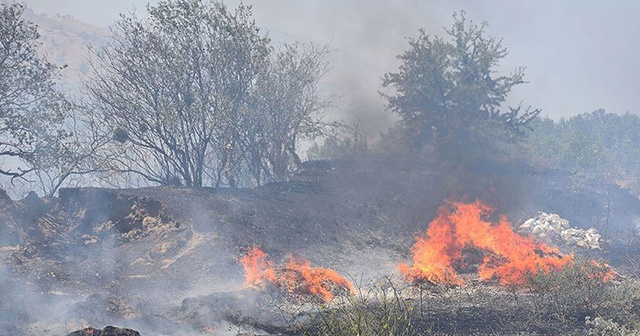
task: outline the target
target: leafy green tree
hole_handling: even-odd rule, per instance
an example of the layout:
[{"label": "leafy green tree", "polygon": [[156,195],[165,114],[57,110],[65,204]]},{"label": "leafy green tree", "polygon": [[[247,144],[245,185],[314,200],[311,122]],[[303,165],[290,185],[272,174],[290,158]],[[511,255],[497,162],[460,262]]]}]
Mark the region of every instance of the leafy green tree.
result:
[{"label": "leafy green tree", "polygon": [[466,18],[464,11],[453,15],[455,21],[452,27],[445,28],[448,39],[428,35],[424,30],[420,30],[418,38],[409,40],[409,49],[398,57],[402,62],[398,72],[386,74],[383,78],[383,86],[395,89],[394,94],[385,94],[390,109],[401,116],[401,123],[411,137],[411,142],[416,149],[429,145],[447,157],[458,160],[463,160],[481,149],[497,148],[500,143],[515,140],[526,131],[529,122],[539,114],[540,110],[517,106],[502,110],[507,96],[514,86],[524,83],[524,68],[518,68],[508,75],[498,75],[496,69],[508,52],[500,41],[486,35],[487,22],[477,25]]},{"label": "leafy green tree", "polygon": [[621,115],[613,113],[608,113],[602,109],[587,113],[580,114],[567,119],[555,120],[538,118],[532,122],[533,131],[525,141],[525,148],[528,155],[535,165],[545,168],[551,168],[571,171],[586,176],[603,178],[623,186],[631,188],[636,193],[640,188],[638,177],[640,173],[640,135],[637,131],[640,127],[640,117],[629,113]]},{"label": "leafy green tree", "polygon": [[56,150],[60,143],[70,136],[69,132],[65,131],[63,125],[69,114],[71,105],[57,88],[60,68],[49,62],[37,53],[38,40],[40,36],[35,25],[23,19],[24,6],[17,3],[0,5],[0,157],[5,158],[5,166],[0,169],[0,174],[11,177],[12,181],[17,178],[22,178],[34,171],[48,169],[49,165],[44,164],[44,158],[51,158],[60,155]]}]

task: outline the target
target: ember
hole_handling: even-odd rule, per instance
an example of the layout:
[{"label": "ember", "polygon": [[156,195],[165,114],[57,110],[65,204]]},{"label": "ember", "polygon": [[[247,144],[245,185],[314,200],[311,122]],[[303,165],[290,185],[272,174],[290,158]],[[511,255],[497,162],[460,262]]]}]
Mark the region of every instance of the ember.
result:
[{"label": "ember", "polygon": [[272,261],[268,260],[268,256],[259,247],[255,246],[244,256],[240,260],[245,270],[245,287],[264,288],[267,284],[271,284],[284,291],[291,294],[302,294],[315,296],[320,298],[326,302],[330,301],[335,295],[337,291],[344,290],[348,290],[350,294],[354,294],[355,290],[352,284],[334,270],[326,268],[315,268],[311,267],[311,263],[307,260],[290,256],[287,264],[283,267],[274,268]]},{"label": "ember", "polygon": [[492,213],[493,209],[479,201],[469,204],[454,202],[448,202],[439,209],[437,217],[431,222],[425,235],[417,237],[417,241],[412,248],[413,256],[413,265],[401,263],[398,267],[409,281],[428,281],[436,283],[455,284],[463,283],[456,266],[464,259],[463,251],[469,248],[474,248],[483,252],[477,271],[481,280],[497,279],[501,285],[525,285],[527,274],[535,274],[540,271],[547,272],[560,269],[574,260],[573,255],[563,256],[557,248],[533,240],[515,233],[505,216],[501,216],[497,224],[490,223],[486,219]]}]

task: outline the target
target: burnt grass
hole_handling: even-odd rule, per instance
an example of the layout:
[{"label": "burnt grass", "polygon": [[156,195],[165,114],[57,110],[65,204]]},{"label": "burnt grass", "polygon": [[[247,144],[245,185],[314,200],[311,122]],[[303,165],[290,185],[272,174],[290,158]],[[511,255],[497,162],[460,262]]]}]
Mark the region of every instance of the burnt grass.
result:
[{"label": "burnt grass", "polygon": [[[28,335],[36,326],[43,335],[65,334],[70,328],[57,326],[55,321],[74,321],[75,326],[87,323],[97,328],[112,325],[134,328],[144,335],[199,335],[212,326],[248,334],[326,334],[327,322],[350,323],[336,320],[356,312],[383,320],[384,308],[396,319],[409,317],[410,325],[405,334],[490,335],[533,334],[584,334],[588,328],[584,318],[602,317],[628,329],[637,315],[634,286],[640,263],[635,223],[640,217],[640,202],[636,196],[615,185],[562,171],[551,171],[512,166],[463,168],[432,162],[400,160],[371,160],[364,162],[311,161],[288,182],[268,184],[254,189],[227,189],[163,187],[128,189],[75,188],[61,190],[58,197],[47,201],[33,196],[16,202],[3,197],[0,218],[0,250],[5,267],[0,270],[3,297],[0,303],[0,334]],[[422,233],[445,199],[480,200],[495,207],[495,214],[505,214],[512,223],[520,223],[542,211],[559,214],[577,228],[596,227],[604,236],[604,250],[585,253],[610,264],[624,277],[603,287],[583,282],[580,275],[564,275],[563,279],[546,279],[536,287],[511,289],[471,279],[463,287],[413,286],[397,275],[396,264],[408,260],[416,234]],[[243,289],[243,270],[237,259],[253,245],[258,245],[277,263],[291,254],[309,259],[313,266],[330,267],[356,282],[362,295],[351,298],[340,297],[327,305],[302,298],[292,300],[284,293]],[[395,300],[382,308],[376,287],[387,276],[393,277]],[[577,281],[571,293],[566,284]]]}]

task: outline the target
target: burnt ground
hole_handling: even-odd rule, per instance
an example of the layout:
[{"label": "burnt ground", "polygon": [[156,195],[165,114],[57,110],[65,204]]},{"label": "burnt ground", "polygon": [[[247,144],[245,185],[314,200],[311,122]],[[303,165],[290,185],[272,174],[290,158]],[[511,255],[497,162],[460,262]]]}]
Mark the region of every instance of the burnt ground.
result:
[{"label": "burnt ground", "polygon": [[[637,197],[614,185],[561,171],[542,171],[512,166],[460,168],[425,162],[396,161],[306,162],[304,170],[285,183],[275,183],[252,189],[229,190],[223,189],[162,187],[120,190],[89,188],[63,189],[56,199],[41,200],[34,196],[16,202],[1,197],[0,229],[2,296],[0,303],[0,334],[64,335],[86,324],[101,328],[106,325],[119,325],[137,329],[143,335],[194,335],[211,333],[214,327],[219,334],[285,332],[291,320],[281,309],[260,309],[273,303],[274,296],[243,288],[243,270],[237,259],[252,246],[257,244],[277,262],[292,254],[306,257],[315,266],[330,267],[366,287],[387,275],[397,277],[396,264],[408,260],[415,235],[423,231],[445,199],[470,200],[480,199],[496,208],[496,214],[505,214],[513,223],[520,223],[542,211],[559,214],[578,228],[596,227],[605,237],[605,250],[591,253],[593,257],[602,258],[618,269],[636,271],[636,227],[640,221],[640,202]],[[474,308],[484,312],[474,327],[484,324],[488,327],[474,332],[489,332],[494,320],[504,321],[504,312],[489,309],[490,304]],[[463,334],[472,332],[463,324],[433,323],[439,331]],[[460,321],[474,319],[463,314]],[[441,309],[442,314],[453,316]]]}]

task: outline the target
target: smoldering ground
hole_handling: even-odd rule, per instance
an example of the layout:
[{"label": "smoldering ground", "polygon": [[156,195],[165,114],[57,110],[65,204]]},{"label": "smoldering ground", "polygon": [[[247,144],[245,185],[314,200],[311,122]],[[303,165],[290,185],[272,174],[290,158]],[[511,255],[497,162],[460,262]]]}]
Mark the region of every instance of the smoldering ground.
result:
[{"label": "smoldering ground", "polygon": [[[3,247],[3,259],[9,266],[2,265],[2,323],[5,330],[15,330],[15,334],[30,334],[38,330],[46,334],[64,334],[83,326],[126,325],[147,333],[176,335],[183,331],[193,333],[191,326],[199,324],[193,321],[179,322],[183,315],[190,315],[178,309],[185,297],[211,294],[219,291],[240,290],[243,281],[240,267],[236,264],[235,253],[215,232],[215,224],[201,223],[195,231],[190,222],[177,221],[167,216],[148,199],[89,190],[72,192],[63,191],[60,198],[54,199],[46,215],[24,225],[35,229],[16,228],[21,232],[21,245],[10,245]],[[209,315],[211,326],[225,319],[221,312]],[[205,210],[190,207],[189,212],[206,214]],[[246,302],[251,302],[250,296],[245,296]],[[199,222],[205,219],[195,216]]]},{"label": "smoldering ground", "polygon": [[[62,334],[87,324],[100,327],[110,323],[139,329],[144,334],[195,334],[237,328],[276,328],[283,325],[282,316],[255,307],[266,299],[260,293],[242,290],[243,278],[237,259],[249,245],[260,244],[278,261],[291,252],[311,258],[314,264],[332,267],[342,273],[365,277],[374,277],[394,272],[396,263],[406,258],[416,232],[421,232],[443,200],[454,195],[485,199],[516,221],[530,217],[539,210],[558,212],[576,225],[602,224],[605,217],[621,231],[637,217],[638,200],[617,186],[604,183],[577,183],[567,175],[542,175],[535,171],[508,171],[480,164],[469,171],[448,171],[434,163],[376,162],[352,165],[330,164],[324,168],[303,172],[288,182],[274,184],[253,190],[215,191],[202,189],[156,188],[132,191],[82,190],[61,195],[31,220],[21,220],[3,250],[5,266],[0,269],[2,296],[2,328],[10,334],[52,333]],[[414,10],[410,16],[401,8],[375,4],[349,3],[339,11],[314,4],[304,7],[315,14],[309,22],[293,23],[294,27],[320,27],[322,42],[336,48],[335,73],[327,78],[333,91],[345,93],[338,112],[360,120],[370,134],[384,130],[394,120],[377,93],[380,75],[398,68],[395,56],[407,46],[404,37],[413,36],[420,27],[430,28],[443,26],[453,9],[447,8],[446,13]],[[568,101],[566,91],[549,85],[557,100]],[[342,34],[350,36],[350,41],[333,42],[333,38]],[[529,65],[524,59],[516,58],[514,65]],[[295,20],[308,20],[303,16],[285,15]],[[267,12],[256,4],[255,15]],[[561,64],[552,59],[555,69],[563,70]],[[286,6],[274,10],[281,13],[291,9]],[[526,99],[527,104],[539,105],[536,101]],[[544,77],[546,72],[539,72],[536,78]],[[565,113],[549,109],[547,113]],[[342,24],[334,24],[337,16]]]},{"label": "smoldering ground", "polygon": [[[99,328],[110,325],[133,328],[145,335],[193,335],[232,330],[282,331],[287,324],[288,310],[274,304],[274,292],[244,289],[244,273],[238,259],[253,245],[260,245],[278,265],[290,254],[310,258],[312,265],[331,268],[366,288],[383,276],[397,273],[396,264],[406,260],[417,233],[422,232],[445,199],[458,192],[487,199],[514,222],[535,215],[540,208],[559,212],[575,226],[589,226],[590,218],[606,216],[606,208],[595,206],[606,199],[601,189],[607,187],[612,204],[619,204],[610,213],[611,223],[624,223],[640,216],[636,198],[611,185],[584,185],[578,189],[565,175],[543,176],[522,173],[490,175],[481,170],[464,175],[457,171],[441,172],[433,166],[430,171],[396,162],[368,162],[364,163],[311,163],[290,182],[273,184],[254,189],[224,190],[159,187],[132,190],[74,189],[63,191],[21,237],[22,245],[3,246],[2,287],[2,327],[17,335],[29,335],[36,329],[46,335],[61,335],[87,325]],[[518,189],[513,189],[514,181],[521,183]]]}]

